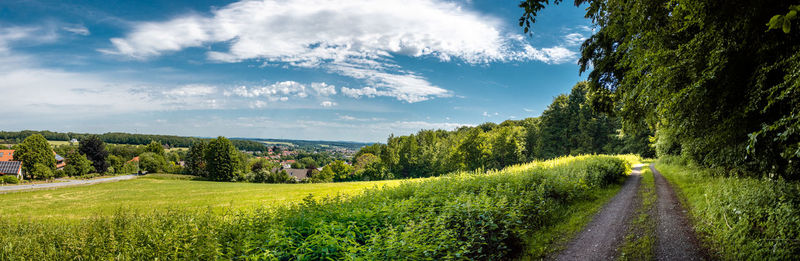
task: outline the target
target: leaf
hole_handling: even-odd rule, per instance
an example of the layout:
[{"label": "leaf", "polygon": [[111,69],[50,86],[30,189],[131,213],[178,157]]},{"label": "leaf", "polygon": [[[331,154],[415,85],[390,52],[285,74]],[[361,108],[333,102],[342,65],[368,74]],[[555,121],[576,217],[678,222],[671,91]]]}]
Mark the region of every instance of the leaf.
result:
[{"label": "leaf", "polygon": [[789,19],[784,19],[783,23],[783,27],[782,29],[784,33],[788,34],[790,32],[791,28],[791,23]]}]

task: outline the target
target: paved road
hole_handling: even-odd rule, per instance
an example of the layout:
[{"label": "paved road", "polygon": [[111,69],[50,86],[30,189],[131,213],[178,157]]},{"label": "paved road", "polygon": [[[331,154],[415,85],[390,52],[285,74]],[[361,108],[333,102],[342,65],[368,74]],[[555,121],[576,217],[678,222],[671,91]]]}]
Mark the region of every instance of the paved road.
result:
[{"label": "paved road", "polygon": [[64,187],[70,186],[81,185],[88,185],[107,182],[112,182],[133,179],[139,175],[123,175],[114,177],[85,180],[59,179],[59,181],[65,181],[63,182],[22,185],[4,186],[0,186],[0,193],[14,192],[18,191],[31,190],[44,189]]},{"label": "paved road", "polygon": [[655,186],[657,198],[656,239],[655,254],[656,260],[703,260],[703,256],[698,243],[686,214],[687,213],[676,196],[668,181],[654,168],[654,164],[650,164],[650,168],[654,176]]},{"label": "paved road", "polygon": [[618,248],[626,234],[627,227],[635,212],[636,206],[641,202],[638,191],[641,183],[641,170],[643,165],[639,164],[634,166],[632,174],[628,178],[619,192],[600,211],[578,236],[569,243],[566,249],[557,256],[555,260],[613,260],[618,254]]}]

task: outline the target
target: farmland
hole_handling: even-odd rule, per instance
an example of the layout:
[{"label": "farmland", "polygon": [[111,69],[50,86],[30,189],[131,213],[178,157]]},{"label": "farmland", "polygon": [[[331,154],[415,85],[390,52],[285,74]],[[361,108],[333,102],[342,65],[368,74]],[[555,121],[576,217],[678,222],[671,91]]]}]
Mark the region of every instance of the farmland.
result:
[{"label": "farmland", "polygon": [[297,201],[310,194],[318,197],[356,194],[366,188],[397,185],[404,182],[400,180],[367,182],[327,183],[315,184],[267,184],[214,182],[189,180],[187,176],[163,174],[156,174],[142,177],[134,180],[85,186],[70,187],[58,189],[0,194],[0,201],[5,202],[0,209],[0,215],[4,218],[23,218],[57,220],[77,220],[99,215],[110,215],[119,210],[148,211],[156,209],[203,210],[210,208],[214,211],[251,209],[257,207],[279,205]]}]

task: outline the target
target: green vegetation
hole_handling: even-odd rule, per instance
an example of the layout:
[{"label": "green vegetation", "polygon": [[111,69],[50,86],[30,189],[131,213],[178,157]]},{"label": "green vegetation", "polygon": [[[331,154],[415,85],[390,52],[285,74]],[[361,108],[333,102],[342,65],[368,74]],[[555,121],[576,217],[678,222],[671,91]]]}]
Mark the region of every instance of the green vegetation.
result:
[{"label": "green vegetation", "polygon": [[4,176],[0,176],[0,184],[4,185],[5,184],[18,184],[19,182],[18,178],[16,176],[10,175],[2,175]]},{"label": "green vegetation", "polygon": [[[642,131],[631,133],[619,132],[621,125],[620,119],[600,113],[595,113],[591,107],[592,94],[588,90],[587,84],[583,82],[575,85],[569,95],[559,95],[539,118],[529,118],[517,121],[509,120],[499,124],[485,123],[475,127],[462,127],[453,131],[435,130],[423,130],[408,136],[389,137],[387,144],[376,144],[364,147],[354,155],[356,165],[362,165],[362,176],[353,175],[352,179],[368,179],[424,177],[436,176],[455,171],[467,171],[481,169],[496,169],[533,160],[549,159],[561,156],[585,154],[622,154],[633,153],[648,157],[654,156],[654,151],[649,145],[650,132]],[[369,170],[359,160],[369,160]],[[367,157],[363,155],[373,155],[378,157]]]},{"label": "green vegetation", "polygon": [[[626,131],[655,131],[655,143],[659,155],[681,155],[701,166],[727,168],[729,174],[800,180],[800,73],[800,30],[796,30],[797,1],[774,1],[752,0],[727,1],[707,0],[637,1],[576,0],[575,5],[587,4],[586,17],[592,20],[596,30],[581,46],[581,72],[588,71],[589,90],[593,108],[621,116]],[[527,33],[535,21],[535,15],[549,3],[563,2],[559,0],[522,0],[519,5],[524,11],[519,23]]]},{"label": "green vegetation", "polygon": [[[26,178],[45,178],[39,176],[48,174],[48,172],[44,171],[44,168],[48,169],[50,174],[55,169],[56,165],[55,159],[51,150],[50,146],[42,135],[35,134],[25,138],[23,142],[13,147],[15,150],[13,157],[14,160],[22,162],[22,169],[25,174],[26,172]],[[36,164],[40,165],[40,168],[35,168]]]},{"label": "green vegetation", "polygon": [[[28,210],[3,208],[0,226],[0,259],[68,259],[76,257],[97,259],[340,259],[511,259],[524,251],[532,233],[545,230],[569,220],[560,219],[575,206],[598,199],[595,193],[620,182],[630,169],[627,162],[618,157],[604,156],[579,156],[536,162],[510,167],[500,171],[466,173],[462,172],[415,182],[404,182],[398,186],[370,189],[357,196],[307,197],[301,203],[243,212],[233,211],[212,212],[177,210],[145,212],[118,211],[112,216],[100,216],[72,223],[9,219],[6,213],[20,213],[25,217],[46,215],[54,211],[32,213]],[[158,198],[139,203],[142,209],[159,209],[154,203],[174,204],[193,199],[189,195],[222,201],[219,197],[226,194],[206,194],[227,186],[225,191],[253,195],[238,188],[233,191],[229,186],[260,187],[343,186],[362,183],[337,183],[290,185],[270,185],[204,182],[210,186],[187,193],[180,193],[180,198],[164,197],[164,187],[148,193],[136,193],[136,196]],[[136,199],[110,199],[101,195],[89,195],[90,198],[120,204],[138,204]],[[143,179],[138,182],[175,182],[184,191],[186,184],[200,181],[156,179]],[[135,183],[131,181],[93,186],[97,188]],[[230,195],[231,205],[240,204],[238,195]],[[144,184],[144,188],[130,188],[134,190],[152,188],[154,184]],[[81,212],[80,204],[70,204],[78,208],[69,212]],[[3,198],[5,202],[13,203],[22,201]],[[29,193],[54,193],[58,191],[41,191]],[[1,197],[24,195],[20,193]]]},{"label": "green vegetation", "polygon": [[[187,148],[197,142],[211,140],[206,138],[188,137],[165,135],[135,134],[125,133],[116,133],[112,132],[97,135],[84,133],[63,133],[48,131],[40,131],[25,130],[16,132],[10,131],[0,131],[0,138],[7,143],[18,143],[27,137],[36,134],[42,135],[48,140],[55,145],[68,145],[70,139],[76,139],[81,141],[91,136],[96,136],[105,143],[116,144],[146,145],[154,141],[156,141],[162,144],[167,144],[169,148],[176,147],[182,147]],[[263,143],[249,140],[239,139],[231,139],[232,143],[240,150],[264,152],[268,149]]]},{"label": "green vegetation", "polygon": [[620,253],[619,260],[653,260],[654,256],[656,236],[656,206],[655,208],[656,198],[654,177],[648,166],[644,165],[642,172],[642,183],[638,192],[641,202],[636,211],[634,218],[630,223],[629,229],[620,249]]},{"label": "green vegetation", "polygon": [[695,230],[712,254],[720,258],[730,260],[790,260],[800,256],[800,184],[793,182],[784,182],[779,180],[759,179],[744,177],[725,177],[731,174],[721,168],[706,168],[688,165],[686,159],[678,157],[664,157],[658,161],[656,167],[668,181],[676,187],[692,215]]},{"label": "green vegetation", "polygon": [[120,210],[149,213],[171,209],[178,211],[194,211],[211,209],[216,213],[275,206],[299,201],[310,194],[319,197],[356,194],[367,188],[386,186],[395,186],[405,181],[356,182],[313,184],[262,184],[198,181],[196,176],[167,174],[149,174],[133,180],[99,184],[88,186],[78,186],[48,190],[0,194],[0,201],[4,202],[0,209],[0,217],[4,218],[61,221],[73,221],[111,215]]}]

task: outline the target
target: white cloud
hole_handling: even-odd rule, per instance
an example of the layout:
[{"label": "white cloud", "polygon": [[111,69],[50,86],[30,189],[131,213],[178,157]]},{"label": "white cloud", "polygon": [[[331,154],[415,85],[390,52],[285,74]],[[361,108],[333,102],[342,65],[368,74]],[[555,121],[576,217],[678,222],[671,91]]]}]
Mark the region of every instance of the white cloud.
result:
[{"label": "white cloud", "polygon": [[163,94],[170,96],[199,96],[208,95],[212,94],[216,92],[216,87],[212,86],[204,85],[191,84],[182,86],[172,89],[164,91]]},{"label": "white cloud", "polygon": [[565,40],[567,46],[578,46],[582,44],[586,38],[586,37],[579,33],[571,33],[564,36],[564,42]]},{"label": "white cloud", "polygon": [[329,85],[324,82],[320,83],[315,82],[311,84],[311,87],[318,95],[323,96],[327,96],[334,95],[337,93],[334,85]]},{"label": "white cloud", "polygon": [[90,35],[90,33],[89,29],[82,25],[77,25],[73,26],[68,26],[62,27],[63,30],[79,35],[86,36]]},{"label": "white cloud", "polygon": [[[357,95],[352,91],[349,96],[388,96],[411,103],[438,97],[450,97],[450,92],[434,85],[421,76],[400,68],[392,59],[397,55],[415,57],[430,56],[446,62],[456,58],[471,64],[521,60],[537,60],[549,63],[563,63],[575,58],[575,53],[559,47],[537,49],[527,44],[525,38],[519,34],[503,32],[500,19],[471,11],[454,2],[439,0],[411,0],[399,1],[385,0],[363,1],[335,0],[301,0],[295,1],[262,0],[236,2],[212,11],[210,16],[190,14],[159,22],[144,22],[136,24],[125,37],[109,39],[114,47],[101,52],[123,55],[137,59],[144,59],[194,47],[208,48],[207,56],[211,61],[234,62],[256,59],[268,64],[280,63],[294,67],[317,68],[365,81],[369,95]],[[228,47],[222,49],[208,47],[217,43],[223,43]]]},{"label": "white cloud", "polygon": [[533,112],[534,110],[526,108],[524,108],[522,109],[526,112]]},{"label": "white cloud", "polygon": [[330,101],[324,101],[319,104],[324,107],[329,107],[336,106],[337,104],[337,103]]},{"label": "white cloud", "polygon": [[265,97],[271,100],[280,100],[284,101],[289,99],[285,95],[295,95],[300,98],[304,98],[308,96],[305,85],[294,81],[282,81],[270,85],[253,87],[241,86],[237,87],[230,91],[226,91],[222,94],[226,96],[232,96],[232,95],[249,98],[258,97]]}]

